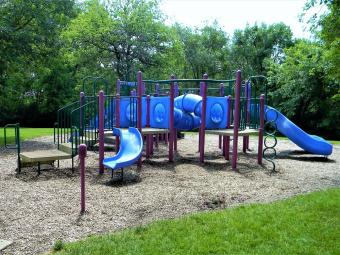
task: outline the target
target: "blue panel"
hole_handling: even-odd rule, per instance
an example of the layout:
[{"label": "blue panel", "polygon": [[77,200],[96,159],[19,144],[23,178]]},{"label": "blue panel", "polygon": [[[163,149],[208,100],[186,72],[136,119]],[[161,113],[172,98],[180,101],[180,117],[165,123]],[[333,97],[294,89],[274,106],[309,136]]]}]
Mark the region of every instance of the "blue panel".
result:
[{"label": "blue panel", "polygon": [[170,102],[170,98],[168,97],[151,97],[150,100],[150,126],[153,128],[162,128],[167,129],[169,128]]},{"label": "blue panel", "polygon": [[227,114],[228,106],[227,97],[207,97],[206,121],[206,129],[225,129],[227,124]]},{"label": "blue panel", "polygon": [[[136,98],[132,100],[128,97],[122,97],[120,100],[120,127],[123,128],[129,127],[131,126],[135,126],[137,122],[137,100]],[[142,99],[142,127],[146,127],[146,99],[144,96]]]}]

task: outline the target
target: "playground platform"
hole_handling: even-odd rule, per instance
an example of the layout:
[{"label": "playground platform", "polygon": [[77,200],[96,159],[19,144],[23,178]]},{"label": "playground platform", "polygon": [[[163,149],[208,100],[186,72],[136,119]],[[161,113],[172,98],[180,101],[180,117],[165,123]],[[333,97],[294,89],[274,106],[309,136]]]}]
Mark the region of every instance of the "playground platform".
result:
[{"label": "playground platform", "polygon": [[[233,136],[234,134],[234,133],[233,129],[217,129],[213,130],[205,130],[205,133],[208,134],[218,135],[227,136]],[[259,131],[258,129],[246,129],[238,132],[238,136],[245,136],[254,135],[258,135]]]}]

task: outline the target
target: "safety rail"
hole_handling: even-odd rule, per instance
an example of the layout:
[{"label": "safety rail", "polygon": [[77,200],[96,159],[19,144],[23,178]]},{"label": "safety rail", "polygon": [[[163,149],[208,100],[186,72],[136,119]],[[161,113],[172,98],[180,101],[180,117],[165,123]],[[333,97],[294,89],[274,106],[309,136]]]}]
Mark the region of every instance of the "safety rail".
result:
[{"label": "safety rail", "polygon": [[[20,124],[18,123],[14,124],[8,124],[4,126],[4,142],[5,148],[10,149],[16,149],[17,151],[17,161],[18,170],[19,174],[21,170],[20,149],[21,151],[20,142]],[[14,128],[15,140],[15,144],[8,144],[7,131],[8,128]]]}]

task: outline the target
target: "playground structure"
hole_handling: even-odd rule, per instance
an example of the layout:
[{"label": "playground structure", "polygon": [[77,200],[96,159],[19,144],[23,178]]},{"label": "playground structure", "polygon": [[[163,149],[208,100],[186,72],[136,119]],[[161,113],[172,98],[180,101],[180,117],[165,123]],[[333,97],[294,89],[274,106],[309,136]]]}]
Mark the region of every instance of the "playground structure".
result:
[{"label": "playground structure", "polygon": [[[311,153],[327,156],[332,153],[332,145],[321,138],[307,134],[275,109],[266,105],[267,87],[258,88],[252,85],[252,80],[263,77],[252,77],[242,84],[241,72],[237,71],[235,80],[213,80],[204,75],[202,79],[177,79],[173,76],[168,80],[143,80],[141,71],[137,75],[137,82],[116,81],[116,95],[109,95],[109,83],[100,77],[88,77],[84,79],[82,91],[78,100],[59,109],[55,126],[54,139],[57,149],[52,151],[26,152],[20,152],[19,125],[6,125],[5,130],[5,143],[8,148],[18,149],[18,172],[26,165],[38,164],[38,170],[40,174],[40,163],[52,163],[64,159],[72,159],[72,169],[74,169],[74,158],[77,154],[79,144],[86,144],[90,150],[98,147],[99,157],[99,172],[103,174],[105,166],[113,171],[117,169],[122,169],[136,162],[141,166],[143,145],[145,143],[145,157],[150,158],[161,139],[168,144],[168,160],[172,163],[175,159],[174,152],[177,151],[177,132],[183,130],[192,130],[199,129],[199,161],[204,164],[205,146],[205,134],[219,135],[219,142],[218,146],[226,160],[231,160],[231,165],[234,170],[237,166],[239,136],[243,138],[242,151],[246,152],[249,147],[249,135],[258,135],[258,163],[262,164],[263,157],[273,164],[273,171],[276,165],[273,160],[276,154],[275,146],[277,142],[275,136],[276,129],[302,148]],[[6,144],[6,130],[9,126],[15,128],[16,144],[12,146]],[[104,159],[104,150],[107,145],[111,145],[118,153],[113,157]],[[88,80],[93,82],[90,94],[85,93]],[[274,132],[265,131],[266,125],[272,125]],[[232,149],[230,154],[230,144],[232,140]]]}]

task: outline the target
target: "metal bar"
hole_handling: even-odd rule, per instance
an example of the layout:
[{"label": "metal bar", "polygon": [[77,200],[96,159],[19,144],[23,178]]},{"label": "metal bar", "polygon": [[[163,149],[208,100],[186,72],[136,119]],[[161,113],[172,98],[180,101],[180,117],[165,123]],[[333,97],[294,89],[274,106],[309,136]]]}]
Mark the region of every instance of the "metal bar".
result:
[{"label": "metal bar", "polygon": [[[137,127],[139,130],[142,135],[142,88],[143,84],[142,79],[142,73],[140,70],[137,74],[138,93],[137,102]],[[138,167],[141,167],[142,165],[142,157],[140,157],[138,161]]]},{"label": "metal bar", "polygon": [[[174,82],[171,82],[170,87],[170,106],[169,115],[170,113],[169,120],[169,127],[170,131],[169,136],[169,161],[172,162],[174,161],[174,131],[175,133],[174,124],[174,92],[175,94],[174,87]],[[171,77],[172,81],[175,77],[173,74]]]},{"label": "metal bar", "polygon": [[79,159],[80,177],[80,199],[81,211],[79,212],[84,213],[85,211],[85,159],[87,152],[87,148],[85,144],[80,144],[79,147],[78,151]]},{"label": "metal bar", "polygon": [[[203,82],[203,85],[202,90],[203,88],[202,94],[203,92],[202,99],[202,105],[201,120],[201,124],[199,132],[199,137],[200,143],[199,141],[200,149],[200,162],[203,163],[204,161],[204,156],[205,138],[205,133],[206,117],[206,113],[207,95],[207,82]],[[203,75],[204,80],[206,80],[208,79],[208,75],[206,74]]]},{"label": "metal bar", "polygon": [[105,104],[104,92],[101,90],[99,93],[99,115],[98,119],[99,141],[99,174],[103,174],[104,172],[104,167],[103,163],[104,157],[104,113],[105,115],[104,102]]},{"label": "metal bar", "polygon": [[236,78],[235,97],[235,101],[234,106],[235,104],[234,111],[234,123],[233,142],[233,147],[232,164],[232,168],[235,169],[236,169],[237,165],[238,150],[238,133],[240,117],[240,99],[241,79],[241,72],[239,69],[236,74]]},{"label": "metal bar", "polygon": [[265,98],[264,94],[261,94],[260,99],[260,126],[259,130],[258,147],[258,164],[262,164],[262,160],[263,154],[262,155],[263,147],[263,140],[264,122],[264,110]]}]

